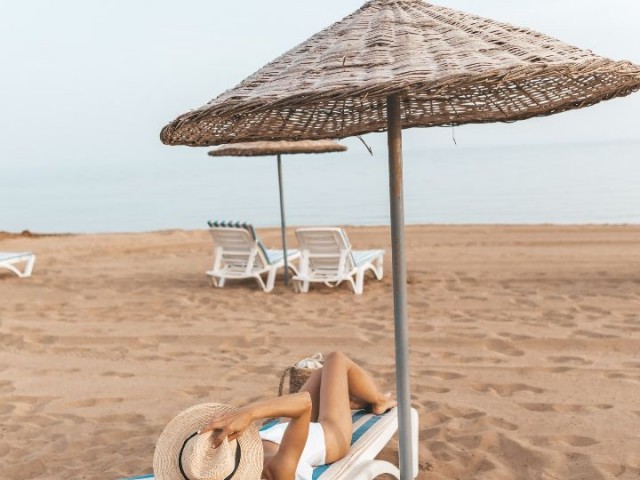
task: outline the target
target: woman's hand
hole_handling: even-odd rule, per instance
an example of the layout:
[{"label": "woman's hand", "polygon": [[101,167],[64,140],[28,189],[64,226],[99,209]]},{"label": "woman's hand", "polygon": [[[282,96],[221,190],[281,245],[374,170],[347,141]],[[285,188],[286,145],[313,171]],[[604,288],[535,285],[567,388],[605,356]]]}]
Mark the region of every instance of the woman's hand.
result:
[{"label": "woman's hand", "polygon": [[253,420],[250,408],[244,407],[232,412],[214,417],[210,423],[203,429],[199,431],[200,435],[217,429],[221,430],[215,441],[214,447],[217,448],[226,437],[230,442],[240,436],[247,428]]}]

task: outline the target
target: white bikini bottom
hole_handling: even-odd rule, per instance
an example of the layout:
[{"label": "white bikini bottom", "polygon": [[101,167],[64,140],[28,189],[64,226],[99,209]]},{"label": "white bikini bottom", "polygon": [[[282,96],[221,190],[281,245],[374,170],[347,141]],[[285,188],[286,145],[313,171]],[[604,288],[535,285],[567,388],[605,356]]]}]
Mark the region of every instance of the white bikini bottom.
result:
[{"label": "white bikini bottom", "polygon": [[[320,423],[310,423],[308,437],[296,471],[296,480],[312,480],[313,471],[313,467],[324,465],[326,457],[326,448],[324,431]],[[260,438],[280,445],[286,429],[288,425],[288,422],[276,424],[276,425],[260,432]]]}]

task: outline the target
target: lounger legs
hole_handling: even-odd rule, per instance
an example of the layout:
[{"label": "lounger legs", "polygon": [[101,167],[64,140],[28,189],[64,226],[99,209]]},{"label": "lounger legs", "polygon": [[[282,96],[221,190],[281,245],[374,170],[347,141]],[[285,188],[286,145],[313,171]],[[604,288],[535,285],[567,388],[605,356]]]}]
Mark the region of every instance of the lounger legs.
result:
[{"label": "lounger legs", "polygon": [[[371,267],[371,266],[364,268],[358,270],[353,277],[346,278],[345,280],[349,282],[355,294],[363,294],[364,288],[364,278],[367,270],[371,269],[378,280],[382,280],[382,265],[378,268],[380,269]],[[305,293],[309,292],[310,280],[294,280],[294,288],[297,293]],[[340,281],[334,285],[328,282],[323,282],[329,286],[337,286],[342,282]]]},{"label": "lounger legs", "polygon": [[[214,269],[206,272],[212,287],[220,288],[224,287],[225,281],[229,278],[233,279],[254,278],[262,290],[268,293],[272,291],[275,286],[278,270],[283,266],[280,262],[279,264],[271,265],[267,272],[266,284],[262,277],[265,272],[264,270],[259,273],[249,271],[243,272],[241,276],[234,272],[230,274],[224,268],[220,268],[219,264],[214,265]],[[298,269],[293,265],[289,264],[289,269],[294,275],[298,275]],[[295,289],[297,284],[294,279],[294,287]],[[310,288],[307,282],[307,290]],[[294,256],[291,260],[295,260]]]},{"label": "lounger legs", "polygon": [[25,269],[22,275],[24,277],[30,277],[35,263],[36,257],[35,255],[31,255],[28,261]]},{"label": "lounger legs", "polygon": [[295,293],[308,293],[310,285],[309,281],[293,279],[294,289]]},{"label": "lounger legs", "polygon": [[364,463],[350,472],[349,480],[372,480],[381,475],[385,474],[390,475],[394,478],[399,479],[400,477],[400,473],[397,467],[387,461],[377,460],[373,460]]},{"label": "lounger legs", "polygon": [[372,269],[375,275],[378,280],[382,280],[383,276],[383,258],[384,257],[381,256],[377,257],[374,264],[374,268]]},{"label": "lounger legs", "polygon": [[225,283],[225,278],[223,277],[219,277],[212,275],[208,274],[209,279],[212,287],[219,288],[223,288]]},{"label": "lounger legs", "polygon": [[363,293],[364,287],[364,278],[366,270],[366,268],[362,268],[357,271],[355,277],[355,282],[351,279],[350,278],[351,282],[354,292],[354,293],[359,295]]},{"label": "lounger legs", "polygon": [[11,264],[4,264],[0,265],[0,268],[4,268],[15,274],[17,276],[21,278],[25,278],[31,276],[35,264],[36,256],[32,254],[27,258],[25,266],[23,271]]},{"label": "lounger legs", "polygon": [[[273,290],[275,281],[275,271],[273,270],[269,272],[266,285],[260,275],[253,276],[259,285],[262,290],[267,293]],[[211,283],[212,287],[219,288],[223,288],[226,281],[226,277],[220,276],[208,275]]]},{"label": "lounger legs", "polygon": [[375,259],[374,263],[362,267],[356,272],[355,277],[355,282],[351,279],[351,284],[353,288],[355,294],[362,294],[364,289],[364,278],[367,270],[371,270],[374,274],[377,279],[380,280],[383,278],[383,258],[384,257],[380,256]]},{"label": "lounger legs", "polygon": [[277,270],[277,268],[271,268],[268,273],[266,287],[262,280],[260,276],[257,277],[260,284],[265,292],[271,292],[274,288]]},{"label": "lounger legs", "polygon": [[24,276],[22,272],[17,268],[15,266],[8,264],[10,265],[0,265],[0,268],[3,268],[13,273],[17,276],[19,277],[23,277]]}]

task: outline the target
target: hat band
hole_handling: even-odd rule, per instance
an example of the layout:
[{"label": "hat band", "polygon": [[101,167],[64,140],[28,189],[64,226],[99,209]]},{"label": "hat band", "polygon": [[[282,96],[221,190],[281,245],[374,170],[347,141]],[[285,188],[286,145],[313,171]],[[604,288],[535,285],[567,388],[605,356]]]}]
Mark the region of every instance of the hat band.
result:
[{"label": "hat band", "polygon": [[[194,431],[184,442],[180,450],[178,457],[178,463],[179,469],[184,479],[185,480],[190,480],[184,471],[182,460],[182,455],[188,441],[195,437],[199,433]],[[236,441],[235,464],[233,471],[223,480],[231,480],[238,469],[240,464],[242,452],[241,451],[240,442]]]}]

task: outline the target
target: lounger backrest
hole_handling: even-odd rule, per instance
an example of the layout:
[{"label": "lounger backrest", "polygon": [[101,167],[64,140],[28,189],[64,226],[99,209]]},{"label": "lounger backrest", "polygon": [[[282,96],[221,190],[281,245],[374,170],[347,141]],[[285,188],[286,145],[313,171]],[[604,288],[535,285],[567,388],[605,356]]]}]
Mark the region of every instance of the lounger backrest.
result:
[{"label": "lounger backrest", "polygon": [[350,272],[354,267],[354,263],[351,251],[351,245],[343,229],[339,228],[305,228],[296,230],[296,235],[303,257],[303,261],[308,262],[309,268],[314,271],[330,272],[339,273]]},{"label": "lounger backrest", "polygon": [[252,235],[246,228],[224,227],[211,227],[209,230],[214,242],[216,250],[216,262],[235,268],[261,268],[268,265],[268,260]]}]

